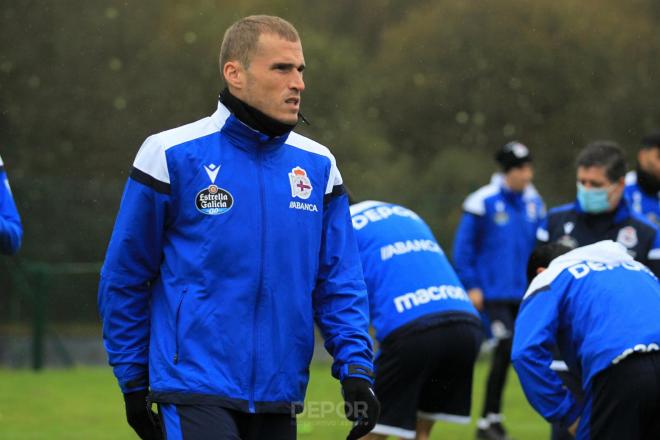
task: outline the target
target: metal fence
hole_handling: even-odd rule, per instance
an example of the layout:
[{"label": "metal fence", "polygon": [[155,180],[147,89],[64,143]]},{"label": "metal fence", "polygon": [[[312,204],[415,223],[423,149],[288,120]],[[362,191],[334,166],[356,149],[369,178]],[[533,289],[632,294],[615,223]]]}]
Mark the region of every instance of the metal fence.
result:
[{"label": "metal fence", "polygon": [[[71,346],[81,347],[88,346],[86,351],[99,352],[91,357],[95,362],[103,357],[96,303],[96,289],[101,263],[61,263],[57,264],[29,261],[17,258],[5,258],[1,269],[3,290],[0,319],[0,363],[12,367],[30,367],[38,371],[47,364],[51,365],[70,366],[74,364]],[[91,359],[88,353],[83,359]]]}]

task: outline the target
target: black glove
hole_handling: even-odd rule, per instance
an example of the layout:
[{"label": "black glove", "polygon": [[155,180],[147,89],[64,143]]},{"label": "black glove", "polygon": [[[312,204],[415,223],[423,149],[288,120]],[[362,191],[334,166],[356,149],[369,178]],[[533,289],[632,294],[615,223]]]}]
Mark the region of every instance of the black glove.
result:
[{"label": "black glove", "polygon": [[161,440],[164,438],[158,415],[151,410],[150,406],[147,402],[148,389],[138,391],[124,394],[124,398],[127,420],[130,425],[142,440]]},{"label": "black glove", "polygon": [[347,437],[347,440],[356,440],[366,435],[373,429],[377,422],[380,410],[380,404],[374,392],[370,383],[365,379],[354,377],[348,377],[343,380],[342,385],[342,393],[345,401],[344,408],[347,419],[354,422],[353,427]]}]

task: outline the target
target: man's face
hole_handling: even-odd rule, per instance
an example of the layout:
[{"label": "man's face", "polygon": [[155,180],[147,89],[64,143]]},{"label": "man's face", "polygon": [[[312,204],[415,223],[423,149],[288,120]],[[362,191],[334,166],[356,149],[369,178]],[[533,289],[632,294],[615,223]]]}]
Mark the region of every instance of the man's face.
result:
[{"label": "man's face", "polygon": [[654,176],[660,180],[660,147],[656,147],[652,148],[645,148],[640,150],[638,154],[638,161],[640,166],[642,170]]},{"label": "man's face", "polygon": [[577,182],[584,186],[586,190],[593,189],[606,189],[608,192],[608,201],[611,210],[615,209],[618,205],[624,190],[625,183],[623,177],[616,182],[612,182],[607,176],[605,167],[601,166],[582,167],[580,166],[577,170]]},{"label": "man's face", "polygon": [[261,34],[255,51],[251,59],[249,67],[242,72],[244,81],[241,89],[234,92],[237,97],[275,120],[287,124],[294,124],[298,122],[298,115],[300,108],[301,94],[305,87],[303,79],[303,71],[305,66],[302,48],[300,41],[290,42],[274,34]]},{"label": "man's face", "polygon": [[527,162],[517,167],[511,168],[505,175],[505,179],[507,184],[512,191],[516,192],[520,192],[524,191],[526,187],[530,184],[533,178],[534,174],[533,168],[531,163]]}]

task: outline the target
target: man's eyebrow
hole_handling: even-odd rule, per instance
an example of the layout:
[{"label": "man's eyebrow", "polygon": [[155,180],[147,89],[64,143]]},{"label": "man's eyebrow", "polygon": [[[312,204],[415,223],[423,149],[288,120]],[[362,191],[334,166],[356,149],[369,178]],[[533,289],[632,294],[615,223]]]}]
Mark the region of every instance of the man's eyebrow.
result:
[{"label": "man's eyebrow", "polygon": [[271,69],[277,70],[281,69],[286,70],[290,69],[294,69],[294,68],[302,72],[305,68],[305,64],[301,62],[300,66],[293,63],[274,63],[271,67]]}]

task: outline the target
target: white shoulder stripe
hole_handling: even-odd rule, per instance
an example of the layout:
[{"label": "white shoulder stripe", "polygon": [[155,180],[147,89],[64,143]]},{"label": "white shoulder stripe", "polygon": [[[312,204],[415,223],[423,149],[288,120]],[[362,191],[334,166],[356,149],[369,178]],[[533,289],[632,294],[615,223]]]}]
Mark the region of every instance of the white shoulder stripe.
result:
[{"label": "white shoulder stripe", "polygon": [[526,200],[533,199],[540,197],[540,195],[534,185],[530,183],[525,189],[523,194],[523,198]]},{"label": "white shoulder stripe", "polygon": [[341,185],[344,182],[337,167],[335,158],[327,147],[297,133],[291,132],[285,143],[293,147],[297,148],[323,156],[327,157],[331,163],[330,175],[326,187],[325,194],[330,194],[335,186]]},{"label": "white shoulder stripe", "polygon": [[619,243],[609,240],[604,240],[593,244],[577,248],[554,259],[550,264],[547,269],[536,276],[532,281],[523,297],[523,301],[533,294],[534,292],[551,284],[564,270],[573,265],[586,261],[591,261],[614,265],[634,262],[633,258],[629,255],[625,247]]},{"label": "white shoulder stripe", "polygon": [[328,157],[332,161],[334,162],[334,158],[329,149],[323,145],[312,140],[295,132],[291,132],[288,137],[285,143],[300,149],[311,152]]},{"label": "white shoulder stripe", "polygon": [[625,176],[625,184],[626,186],[635,185],[637,182],[637,176],[635,171],[629,171]]},{"label": "white shoulder stripe", "polygon": [[351,216],[358,214],[366,210],[382,204],[383,204],[383,202],[377,201],[364,201],[350,206],[350,212]]},{"label": "white shoulder stripe", "polygon": [[[220,107],[212,116],[211,116],[185,125],[161,132],[156,135],[159,139],[164,150],[165,150],[192,140],[200,138],[219,131],[229,115],[228,110],[226,117],[222,118],[222,113]],[[219,121],[222,125],[218,126]]]},{"label": "white shoulder stripe", "polygon": [[660,249],[656,248],[655,249],[651,249],[648,254],[648,259],[651,260],[659,260],[660,258]]},{"label": "white shoulder stripe", "polygon": [[134,167],[147,174],[157,180],[169,184],[170,182],[169,174],[166,161],[165,150],[158,139],[158,135],[153,135],[146,139],[140,148],[133,164]]},{"label": "white shoulder stripe", "polygon": [[484,215],[486,211],[485,204],[485,199],[498,193],[500,189],[497,185],[493,184],[489,184],[481,188],[468,196],[465,201],[463,205],[464,211],[477,215]]},{"label": "white shoulder stripe", "polygon": [[169,149],[176,146],[211,134],[220,131],[226,120],[230,114],[229,110],[220,103],[217,110],[212,116],[204,118],[195,122],[158,133],[147,138],[141,147],[134,162],[133,166],[141,171],[162,182],[166,183],[170,183],[170,179],[165,152]]},{"label": "white shoulder stripe", "polygon": [[0,166],[3,166],[4,164],[4,163],[1,156],[0,157]]}]

